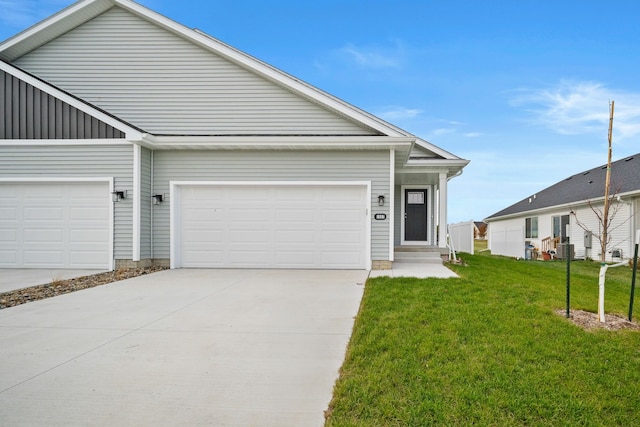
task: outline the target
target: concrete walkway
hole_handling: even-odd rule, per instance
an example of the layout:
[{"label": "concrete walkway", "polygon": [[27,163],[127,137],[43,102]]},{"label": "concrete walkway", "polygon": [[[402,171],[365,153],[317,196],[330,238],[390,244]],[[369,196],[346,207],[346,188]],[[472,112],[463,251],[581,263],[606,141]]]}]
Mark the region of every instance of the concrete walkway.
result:
[{"label": "concrete walkway", "polygon": [[178,425],[245,426],[321,426],[344,355],[363,292],[367,271],[237,270],[185,270],[164,271],[14,307],[0,310],[0,424],[15,426],[37,425],[58,426],[174,426]]},{"label": "concrete walkway", "polygon": [[460,277],[441,263],[405,263],[393,262],[393,270],[372,270],[369,277],[404,277],[427,278],[455,278]]}]

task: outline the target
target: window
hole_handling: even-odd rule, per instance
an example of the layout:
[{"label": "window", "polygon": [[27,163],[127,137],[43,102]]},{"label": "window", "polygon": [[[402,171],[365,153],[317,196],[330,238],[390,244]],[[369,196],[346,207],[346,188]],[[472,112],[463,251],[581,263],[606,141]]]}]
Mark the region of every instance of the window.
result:
[{"label": "window", "polygon": [[532,217],[528,218],[525,218],[525,237],[528,238],[538,238],[538,217]]},{"label": "window", "polygon": [[569,223],[569,215],[564,215],[560,216],[555,216],[552,218],[553,222],[552,227],[553,225],[553,237],[558,238],[559,236],[561,242],[565,244],[567,235],[566,232],[566,227]]}]

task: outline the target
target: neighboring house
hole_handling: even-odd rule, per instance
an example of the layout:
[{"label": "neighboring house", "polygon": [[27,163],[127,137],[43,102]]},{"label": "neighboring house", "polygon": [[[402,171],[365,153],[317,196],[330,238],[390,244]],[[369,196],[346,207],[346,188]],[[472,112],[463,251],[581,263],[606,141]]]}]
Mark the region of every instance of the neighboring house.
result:
[{"label": "neighboring house", "polygon": [[[585,258],[600,259],[601,252],[600,245],[596,238],[588,235],[589,231],[597,235],[601,234],[600,223],[591,207],[602,210],[604,203],[605,180],[607,166],[603,165],[571,176],[485,219],[489,224],[489,248],[494,254],[518,257],[525,257],[525,246],[529,244],[541,251],[557,250],[556,246],[561,243],[566,243],[567,236],[574,247],[576,258]],[[610,227],[611,240],[606,255],[606,260],[614,260],[632,257],[636,234],[640,226],[640,153],[612,163],[610,194],[615,197],[610,212],[617,211]]]},{"label": "neighboring house", "polygon": [[196,30],[185,27],[130,0],[84,0],[73,5],[0,44],[0,97],[4,106],[0,116],[0,268],[116,268],[122,266],[160,264],[175,267],[302,268],[390,268],[396,246],[417,244],[446,248],[446,233],[437,231],[447,220],[447,181],[461,173],[467,161]]},{"label": "neighboring house", "polygon": [[483,221],[474,221],[474,239],[481,240],[486,240],[487,229],[487,225],[488,224]]}]

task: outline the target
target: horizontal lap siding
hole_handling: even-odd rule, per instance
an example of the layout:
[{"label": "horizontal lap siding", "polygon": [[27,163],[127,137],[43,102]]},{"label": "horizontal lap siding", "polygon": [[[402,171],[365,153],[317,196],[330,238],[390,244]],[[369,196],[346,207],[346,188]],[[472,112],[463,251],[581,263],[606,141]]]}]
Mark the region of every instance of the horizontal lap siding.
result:
[{"label": "horizontal lap siding", "polygon": [[133,182],[132,176],[133,154],[131,145],[120,144],[112,146],[38,146],[10,147],[0,146],[0,178],[43,178],[62,177],[67,178],[90,177],[113,177],[115,188],[119,190],[127,190],[127,200],[115,204],[114,223],[114,255],[116,259],[132,259],[132,212]]},{"label": "horizontal lap siding", "polygon": [[375,134],[372,130],[362,128],[337,115],[333,114],[269,81],[175,35],[116,7],[16,61],[17,65],[135,125],[152,133],[171,134]]},{"label": "horizontal lap siding", "polygon": [[[372,260],[389,260],[389,202],[383,207],[377,207],[379,194],[389,194],[389,151],[343,151],[339,152],[317,151],[202,151],[198,152],[180,151],[155,151],[154,156],[154,193],[169,195],[169,181],[372,181],[372,213],[386,213],[388,220],[380,221],[372,220]],[[169,203],[163,203],[154,207],[154,258],[169,258],[170,243],[169,238]]]},{"label": "horizontal lap siding", "polygon": [[[609,217],[611,224],[609,228],[609,232],[611,240],[607,248],[606,260],[611,261],[611,253],[608,253],[613,249],[622,249],[624,257],[632,258],[632,249],[631,228],[633,224],[633,219],[631,216],[631,206],[625,202],[619,203],[614,202],[609,213]],[[583,258],[585,254],[584,241],[584,229],[589,230],[596,234],[600,234],[600,224],[596,215],[590,207],[582,207],[575,210],[576,215],[571,217],[570,222],[571,236],[571,243],[575,245],[575,256],[579,258]],[[601,251],[600,243],[594,235],[592,242],[591,257],[595,260],[599,260]],[[594,205],[594,208],[602,210],[603,204]],[[576,223],[576,220],[580,222],[584,228],[581,227]],[[615,215],[613,215],[614,209],[619,209]]]}]

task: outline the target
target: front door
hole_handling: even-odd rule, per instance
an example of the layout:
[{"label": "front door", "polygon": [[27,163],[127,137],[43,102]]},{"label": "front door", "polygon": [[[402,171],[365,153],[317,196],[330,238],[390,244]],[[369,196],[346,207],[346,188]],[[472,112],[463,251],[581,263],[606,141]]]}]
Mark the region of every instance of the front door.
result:
[{"label": "front door", "polygon": [[404,208],[405,210],[404,219],[405,223],[404,232],[404,241],[410,241],[427,242],[428,238],[427,215],[428,217],[427,189],[405,189],[405,204]]}]

